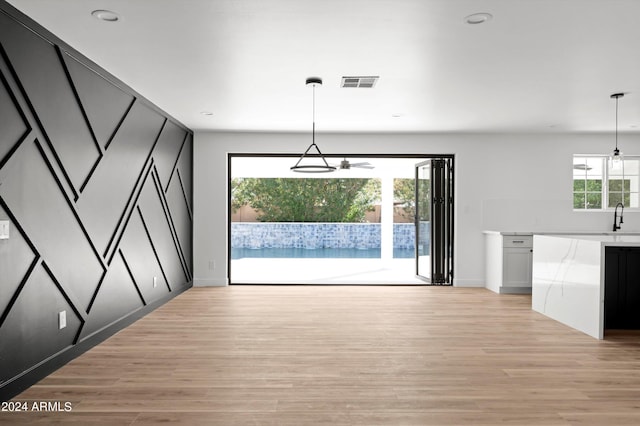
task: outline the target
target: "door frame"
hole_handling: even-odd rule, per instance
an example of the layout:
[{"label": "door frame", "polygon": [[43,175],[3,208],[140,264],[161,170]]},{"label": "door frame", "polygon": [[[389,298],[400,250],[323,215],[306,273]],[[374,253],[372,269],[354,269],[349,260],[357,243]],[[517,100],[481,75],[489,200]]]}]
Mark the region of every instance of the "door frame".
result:
[{"label": "door frame", "polygon": [[[232,208],[231,204],[232,174],[232,159],[235,157],[293,158],[300,158],[300,153],[244,152],[227,152],[227,197],[226,201],[227,207],[227,253],[226,257],[227,265],[227,282],[231,285],[242,285],[242,283],[234,283],[231,279],[231,226]],[[451,197],[455,200],[454,193],[455,182],[453,173],[455,161],[455,154],[436,154],[424,153],[392,154],[378,153],[368,154],[348,152],[344,153],[323,153],[324,158],[336,158],[353,157],[365,159],[369,158],[410,159],[415,159],[419,161],[423,161],[433,159],[451,159],[451,174],[450,178],[451,186]],[[454,248],[453,231],[455,228],[455,212],[454,205],[452,202],[451,213],[451,251],[450,255],[451,275],[451,282],[453,282],[454,260]],[[311,158],[321,156],[317,154],[308,154],[307,156]]]}]

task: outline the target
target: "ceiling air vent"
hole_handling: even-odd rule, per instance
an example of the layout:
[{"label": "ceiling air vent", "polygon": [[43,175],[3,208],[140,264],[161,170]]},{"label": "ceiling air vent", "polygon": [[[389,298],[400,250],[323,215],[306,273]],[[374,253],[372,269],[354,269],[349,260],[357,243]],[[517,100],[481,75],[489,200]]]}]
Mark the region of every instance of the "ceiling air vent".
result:
[{"label": "ceiling air vent", "polygon": [[343,76],[341,82],[341,88],[373,88],[377,82],[380,76]]}]

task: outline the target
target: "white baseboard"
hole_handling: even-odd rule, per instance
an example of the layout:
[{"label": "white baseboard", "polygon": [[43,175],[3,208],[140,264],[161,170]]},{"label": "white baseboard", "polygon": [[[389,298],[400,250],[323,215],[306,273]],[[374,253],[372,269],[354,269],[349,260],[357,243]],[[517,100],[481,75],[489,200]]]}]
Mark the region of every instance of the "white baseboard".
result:
[{"label": "white baseboard", "polygon": [[202,279],[194,278],[193,282],[193,286],[196,287],[221,287],[228,286],[229,284],[228,279]]}]

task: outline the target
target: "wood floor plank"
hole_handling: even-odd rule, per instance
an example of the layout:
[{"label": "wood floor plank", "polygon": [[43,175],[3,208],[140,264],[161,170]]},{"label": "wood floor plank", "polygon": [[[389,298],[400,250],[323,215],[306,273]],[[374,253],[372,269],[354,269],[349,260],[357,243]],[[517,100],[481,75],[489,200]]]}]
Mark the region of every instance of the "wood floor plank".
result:
[{"label": "wood floor plank", "polygon": [[224,288],[192,288],[50,375],[12,400],[26,402],[71,402],[72,412],[46,412],[0,413],[0,424],[108,424],[141,426],[162,423],[197,425],[446,425],[455,424],[496,425],[640,424],[640,332],[612,332],[601,342],[532,311],[530,295],[498,295],[486,290],[444,287],[350,286],[233,286]]}]

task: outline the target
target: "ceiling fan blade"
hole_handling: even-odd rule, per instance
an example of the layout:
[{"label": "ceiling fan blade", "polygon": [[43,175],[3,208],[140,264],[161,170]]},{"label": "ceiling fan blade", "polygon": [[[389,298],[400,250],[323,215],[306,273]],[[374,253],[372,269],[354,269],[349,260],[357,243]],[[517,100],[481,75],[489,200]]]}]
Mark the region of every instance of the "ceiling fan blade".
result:
[{"label": "ceiling fan blade", "polygon": [[340,170],[348,170],[351,168],[358,168],[371,169],[376,168],[368,162],[350,163],[345,157],[345,159],[338,163],[333,164],[329,164],[336,167]]},{"label": "ceiling fan blade", "polygon": [[368,169],[372,169],[375,167],[368,162],[361,162],[359,163],[351,163],[350,165],[351,167],[355,167]]}]

